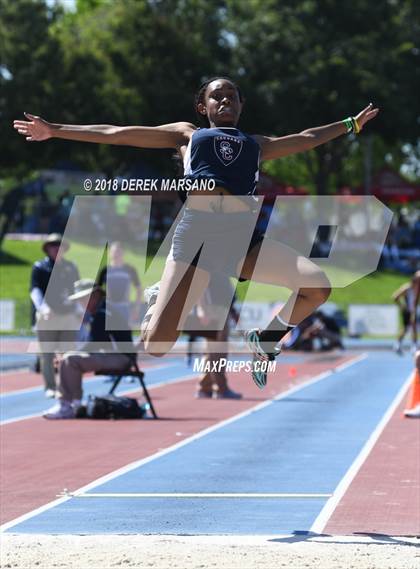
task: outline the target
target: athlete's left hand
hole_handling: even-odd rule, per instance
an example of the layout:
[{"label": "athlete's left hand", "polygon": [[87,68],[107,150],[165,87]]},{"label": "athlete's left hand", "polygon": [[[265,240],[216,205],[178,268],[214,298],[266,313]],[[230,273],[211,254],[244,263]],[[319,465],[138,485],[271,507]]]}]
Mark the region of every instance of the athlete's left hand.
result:
[{"label": "athlete's left hand", "polygon": [[379,111],[379,108],[375,108],[373,107],[373,103],[370,103],[369,105],[358,114],[354,117],[357,121],[360,128],[362,131],[363,126],[377,115]]}]

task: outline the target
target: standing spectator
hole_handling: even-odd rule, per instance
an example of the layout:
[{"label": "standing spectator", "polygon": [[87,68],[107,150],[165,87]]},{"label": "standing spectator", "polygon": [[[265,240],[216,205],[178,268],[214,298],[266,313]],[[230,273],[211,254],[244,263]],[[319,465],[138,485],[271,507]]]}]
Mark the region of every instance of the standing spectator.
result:
[{"label": "standing spectator", "polygon": [[[130,227],[126,224],[131,205],[131,197],[126,194],[122,193],[116,195],[114,200],[115,208],[115,215],[116,219],[113,220],[112,228],[113,230],[113,239],[119,239],[123,238],[122,227],[125,233]],[[131,241],[132,236],[128,237]]]},{"label": "standing spectator", "polygon": [[394,269],[398,270],[400,266],[400,259],[398,246],[397,241],[395,237],[395,230],[390,230],[383,248],[382,252],[382,256],[383,268],[388,269]]},{"label": "standing spectator", "polygon": [[[229,388],[227,378],[224,370],[218,368],[218,363],[227,358],[227,354],[223,351],[214,352],[216,345],[223,350],[228,340],[231,319],[237,322],[240,317],[234,306],[235,296],[230,306],[228,315],[226,315],[227,302],[232,298],[233,290],[229,277],[221,273],[212,273],[209,284],[199,301],[193,317],[198,322],[197,330],[189,332],[191,343],[194,338],[202,336],[206,338],[207,344],[207,353],[204,357],[206,363],[210,363],[212,369],[215,364],[218,371],[207,371],[200,379],[197,387],[196,398],[231,399],[242,399],[242,394],[236,392]],[[187,327],[191,329],[191,318]]]},{"label": "standing spectator", "polygon": [[[110,264],[101,270],[98,280],[98,285],[102,286],[106,283],[107,304],[112,308],[119,311],[125,322],[125,329],[130,329],[130,320],[135,321],[140,319],[141,299],[141,285],[136,268],[124,262],[124,248],[120,242],[113,242],[110,246]],[[136,296],[134,306],[131,308],[130,297],[130,289],[131,285],[134,287]]]},{"label": "standing spectator", "polygon": [[413,230],[413,247],[417,249],[418,250],[420,250],[420,213],[417,215],[417,219],[414,225]]},{"label": "standing spectator", "polygon": [[[30,296],[33,306],[33,319],[41,352],[40,359],[40,366],[44,381],[46,397],[54,397],[56,388],[54,365],[54,358],[55,352],[60,350],[60,344],[63,342],[75,344],[77,333],[76,329],[75,306],[68,300],[68,296],[74,291],[74,284],[79,278],[79,273],[75,264],[62,258],[64,254],[69,248],[69,244],[62,240],[61,234],[54,233],[49,235],[42,247],[46,254],[45,258],[34,263],[32,269],[30,289]],[[54,279],[49,283],[54,269]]]},{"label": "standing spectator", "polygon": [[50,227],[51,231],[56,231],[60,232],[64,231],[69,217],[72,209],[73,197],[69,191],[70,190],[65,190],[60,196],[58,201],[58,205],[54,207],[54,214],[50,220]]},{"label": "standing spectator", "polygon": [[405,283],[393,293],[392,298],[396,303],[400,309],[403,323],[403,327],[400,333],[397,341],[395,345],[395,349],[398,354],[402,356],[402,343],[405,336],[409,329],[411,328],[412,333],[413,351],[415,351],[417,344],[417,307],[420,295],[420,271],[417,271],[413,276],[410,282]]}]

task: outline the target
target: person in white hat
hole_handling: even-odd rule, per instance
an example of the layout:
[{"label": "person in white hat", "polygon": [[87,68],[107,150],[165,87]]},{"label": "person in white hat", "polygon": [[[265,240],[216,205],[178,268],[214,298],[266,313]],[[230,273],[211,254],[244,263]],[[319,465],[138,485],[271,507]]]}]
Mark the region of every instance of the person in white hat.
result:
[{"label": "person in white hat", "polygon": [[57,404],[43,414],[46,419],[70,419],[75,417],[82,400],[82,378],[85,373],[95,371],[123,371],[129,367],[134,355],[134,349],[131,331],[127,330],[126,323],[118,311],[107,307],[105,301],[105,294],[102,288],[89,279],[81,279],[74,284],[76,292],[68,297],[71,302],[79,302],[89,315],[90,327],[88,339],[81,351],[66,353],[61,361],[58,386],[59,396]]},{"label": "person in white hat", "polygon": [[33,318],[40,348],[40,368],[44,379],[45,393],[47,397],[55,397],[56,385],[54,366],[54,358],[56,352],[62,351],[64,345],[68,351],[75,344],[77,334],[75,314],[75,305],[68,300],[68,296],[74,291],[74,284],[80,278],[78,269],[75,264],[62,257],[69,248],[68,242],[63,240],[61,234],[55,233],[49,235],[43,244],[42,248],[47,257],[35,262],[32,268],[30,288],[30,296],[33,307]]}]

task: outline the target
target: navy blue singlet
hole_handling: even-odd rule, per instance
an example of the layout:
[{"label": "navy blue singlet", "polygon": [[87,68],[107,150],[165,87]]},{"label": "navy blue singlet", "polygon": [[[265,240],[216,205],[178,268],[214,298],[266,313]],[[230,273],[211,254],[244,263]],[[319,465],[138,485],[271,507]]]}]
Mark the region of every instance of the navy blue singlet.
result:
[{"label": "navy blue singlet", "polygon": [[184,159],[184,174],[186,178],[199,179],[213,179],[216,185],[224,188],[234,195],[241,196],[254,194],[259,174],[259,165],[260,147],[253,137],[234,127],[219,127],[217,128],[205,128],[194,131],[190,140]]}]

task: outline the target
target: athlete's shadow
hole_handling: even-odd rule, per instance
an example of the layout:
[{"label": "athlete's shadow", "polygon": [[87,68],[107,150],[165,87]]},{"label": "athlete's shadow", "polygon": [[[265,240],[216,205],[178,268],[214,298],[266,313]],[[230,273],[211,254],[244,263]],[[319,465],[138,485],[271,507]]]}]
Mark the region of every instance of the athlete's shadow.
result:
[{"label": "athlete's shadow", "polygon": [[[336,541],[334,539],[335,536],[328,534],[319,534],[308,531],[295,531],[292,536],[287,536],[279,538],[269,539],[268,542],[283,543],[296,543],[308,541],[312,541],[318,543],[323,543],[327,546],[330,544],[355,545],[360,545],[373,543],[376,545],[386,545],[393,544],[419,548],[418,543],[411,543],[395,537],[386,534],[355,532],[345,537],[346,539]],[[354,537],[358,536],[371,538],[375,542],[365,541],[351,541],[346,538]],[[333,538],[323,541],[318,541],[319,538]]]}]

